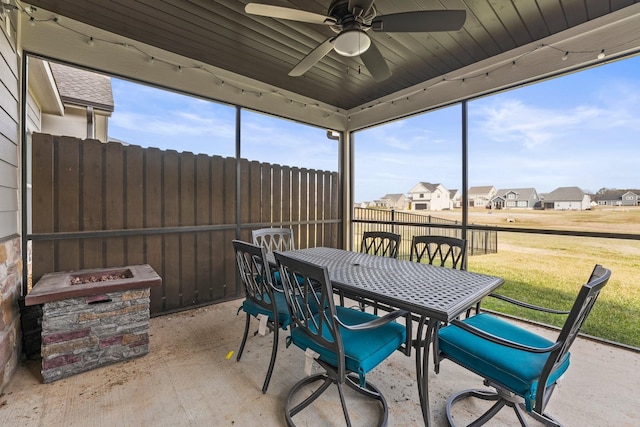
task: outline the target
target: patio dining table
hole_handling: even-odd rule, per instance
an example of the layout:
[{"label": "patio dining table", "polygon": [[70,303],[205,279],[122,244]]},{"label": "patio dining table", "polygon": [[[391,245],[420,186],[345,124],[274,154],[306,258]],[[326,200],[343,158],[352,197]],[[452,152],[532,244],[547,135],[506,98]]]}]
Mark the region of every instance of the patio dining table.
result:
[{"label": "patio dining table", "polygon": [[[416,369],[419,399],[425,425],[431,425],[431,416],[429,407],[428,378],[429,345],[440,322],[450,322],[497,288],[504,282],[502,278],[465,271],[446,268],[402,260],[325,247],[286,251],[287,256],[318,265],[327,267],[330,279],[335,290],[355,298],[409,311],[418,322],[418,327],[413,346],[416,352]],[[408,334],[412,330],[409,323]],[[410,349],[405,353],[410,355]]]}]

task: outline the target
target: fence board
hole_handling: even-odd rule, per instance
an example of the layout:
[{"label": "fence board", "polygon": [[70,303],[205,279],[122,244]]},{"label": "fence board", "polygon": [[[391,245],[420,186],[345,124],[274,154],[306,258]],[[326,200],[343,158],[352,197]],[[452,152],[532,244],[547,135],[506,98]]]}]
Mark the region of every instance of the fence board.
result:
[{"label": "fence board", "polygon": [[[325,185],[324,175],[323,171],[317,171],[316,181],[317,191],[316,215],[316,219],[320,221],[324,220],[324,207]],[[314,226],[316,230],[315,235],[314,246],[324,246],[324,224],[318,224]]]},{"label": "fence board", "polygon": [[[318,177],[318,171],[314,170],[309,170],[308,175],[308,189],[306,192],[308,200],[308,210],[307,217],[309,221],[314,221],[317,219],[318,197],[318,185],[317,181]],[[307,234],[308,238],[307,243],[307,247],[316,247],[318,244],[316,237],[317,230],[315,223],[310,223],[307,227]]]},{"label": "fence board", "polygon": [[[162,184],[162,208],[163,212],[162,219],[162,225],[165,227],[174,227],[180,225],[179,211],[180,201],[180,179],[179,160],[178,153],[173,150],[169,150],[163,153]],[[165,290],[164,297],[164,305],[165,309],[170,310],[180,307],[182,302],[182,285],[180,281],[180,260],[179,235],[175,234],[167,234],[163,236],[163,265],[164,263],[163,275],[168,285]]]},{"label": "fence board", "polygon": [[[163,159],[161,151],[157,149],[152,148],[145,151],[144,162],[144,179],[143,188],[144,192],[143,199],[144,208],[143,223],[144,227],[162,227],[162,173]],[[161,312],[165,310],[164,295],[166,295],[166,290],[169,286],[164,269],[163,256],[163,236],[157,236],[145,236],[144,247],[145,261],[163,278],[162,287],[151,287],[150,308],[153,312]]]},{"label": "fence board", "polygon": [[[240,159],[240,192],[239,197],[249,197],[250,193],[250,185],[251,178],[250,173],[249,162],[245,159]],[[251,205],[249,200],[249,202],[244,204],[240,207],[240,221],[244,223],[249,222]]]},{"label": "fence board", "polygon": [[[103,230],[103,214],[104,202],[103,198],[104,192],[102,159],[103,161],[102,143],[95,140],[88,140],[80,146],[81,161],[79,165],[81,180],[80,185],[81,189],[78,202],[81,213],[81,222],[80,229],[84,231],[91,230]],[[86,239],[79,242],[80,269],[87,266],[104,265],[103,252],[103,239]]]},{"label": "fence board", "polygon": [[[216,233],[216,243],[213,248],[214,252],[213,256],[217,259],[223,260],[222,267],[223,275],[219,277],[223,278],[223,293],[220,297],[229,298],[241,295],[241,290],[238,282],[236,279],[235,256],[233,254],[231,242],[236,236],[235,230],[233,231],[224,231],[221,233]],[[236,159],[227,158],[223,164],[224,184],[223,196],[224,204],[224,223],[228,224],[232,224],[236,222],[236,201],[238,197],[236,173],[237,163]]]},{"label": "fence board", "polygon": [[[260,163],[261,187],[261,215],[259,221],[264,223],[267,222],[271,222],[276,216],[276,212],[280,211],[279,197],[277,205],[274,196],[280,192],[275,189],[275,178],[276,172],[275,170],[276,166],[270,167],[272,166],[266,163]],[[278,186],[280,182],[278,179]],[[277,216],[280,217],[280,213]]]},{"label": "fence board", "polygon": [[282,197],[283,190],[282,187],[282,167],[279,165],[269,165],[268,163],[264,163],[262,167],[266,170],[270,177],[269,191],[269,195],[271,198],[271,211],[269,219],[265,218],[265,220],[270,221],[276,224],[281,223],[284,219],[285,213],[283,212],[284,208]]},{"label": "fence board", "polygon": [[[80,212],[78,199],[80,176],[80,163],[78,145],[73,138],[62,137],[57,140],[56,170],[54,188],[54,192],[57,196],[56,216],[57,223],[56,231],[80,231]],[[55,267],[57,271],[80,270],[80,244],[78,240],[68,241],[57,241],[57,253],[65,256],[58,256]]]},{"label": "fence board", "polygon": [[[331,209],[332,213],[331,218],[336,220],[341,217],[339,200],[340,198],[339,185],[338,174],[333,172],[332,177],[331,195],[332,193],[331,202]],[[338,223],[333,223],[331,226],[332,243],[328,246],[333,247],[341,247],[343,240],[341,229]]]},{"label": "fence board", "polygon": [[[40,134],[34,134],[32,138],[32,164],[40,166],[32,168],[32,183],[33,187],[32,208],[32,232],[37,233],[52,233],[54,229],[54,213],[55,209],[54,190],[54,148],[53,139]],[[54,241],[42,241],[33,243],[32,252],[32,261],[33,265],[32,274],[33,284],[44,274],[55,271],[54,256]]]},{"label": "fence board", "polygon": [[[274,191],[274,206],[280,206],[280,210],[274,213],[274,222],[280,221],[285,222],[291,221],[292,198],[291,185],[291,171],[290,167],[286,166],[281,167],[277,166],[274,170],[274,176],[278,177],[274,179],[274,188],[278,189]],[[294,233],[294,239],[297,239],[297,235]],[[280,181],[276,187],[276,180]],[[298,246],[298,242],[296,241],[296,249]]]},{"label": "fence board", "polygon": [[[211,160],[211,184],[212,182],[211,196],[212,224],[217,225],[225,224],[225,191],[228,184],[224,182],[225,178],[225,174],[224,159],[220,156],[214,156]],[[211,232],[211,245],[210,247],[212,264],[212,297],[216,300],[223,298],[226,292],[224,260],[219,255],[219,248],[225,245],[223,232]],[[235,180],[233,190],[235,195]],[[231,242],[227,244],[231,247]]]},{"label": "fence board", "polygon": [[300,248],[305,248],[309,247],[308,238],[308,226],[304,222],[308,220],[308,208],[309,198],[307,190],[309,182],[308,169],[304,168],[299,168],[299,187],[298,191],[299,197],[299,220],[302,223],[299,228],[300,240]]},{"label": "fence board", "polygon": [[[300,208],[300,197],[299,193],[300,189],[300,175],[299,168],[293,167],[290,170],[290,198],[291,208],[290,210],[291,214],[290,221],[295,223],[301,221]],[[300,224],[292,226],[296,240],[296,248],[302,248],[301,233]]]},{"label": "fence board", "polygon": [[[201,233],[196,233],[196,248],[195,257],[196,263],[197,303],[213,300],[212,289],[212,281],[211,232],[203,232]],[[211,194],[211,165],[210,158],[205,155],[198,155],[196,159],[196,225],[207,225],[212,223]]]},{"label": "fence board", "polygon": [[[182,290],[182,298],[181,305],[190,304],[195,304],[198,300],[196,265],[196,238],[194,233],[184,233],[179,235],[179,242],[180,272],[179,279]],[[179,210],[180,215],[179,224],[182,226],[191,226],[196,224],[195,214],[197,198],[195,197],[196,177],[196,158],[191,152],[180,154],[180,187]]]},{"label": "fence board", "polygon": [[[322,207],[324,211],[323,214],[323,219],[326,220],[333,219],[331,208],[331,174],[325,171],[323,175],[323,186],[324,190],[323,199],[323,203]],[[332,245],[331,238],[331,232],[332,224],[323,224],[322,227],[323,232],[322,235],[322,246],[326,246],[328,247]]]},{"label": "fence board", "polygon": [[[125,163],[123,167],[124,194],[123,196],[125,202],[123,208],[124,228],[136,229],[140,229],[144,227],[145,204],[146,160],[142,148],[135,146],[128,146],[123,153],[123,159]],[[140,236],[129,236],[125,237],[125,263],[129,265],[134,265],[147,263],[145,254],[146,236],[138,235]]]},{"label": "fence board", "polygon": [[[105,169],[103,172],[103,177],[105,184],[105,200],[104,213],[105,229],[112,230],[124,229],[125,225],[124,222],[125,218],[123,210],[126,204],[124,197],[124,171],[123,148],[121,144],[112,143],[105,145]],[[119,266],[124,266],[128,264],[125,260],[125,238],[121,237],[105,238],[105,247],[104,251],[106,258],[105,267]]]},{"label": "fence board", "polygon": [[[270,209],[270,203],[266,205],[263,204],[262,195],[262,176],[260,163],[256,161],[251,161],[249,164],[249,187],[247,197],[241,195],[241,199],[247,201],[241,205],[248,205],[249,209],[247,221],[242,220],[242,222],[257,223],[261,221],[262,215],[262,209],[269,211]],[[250,241],[250,237],[246,241]]]}]

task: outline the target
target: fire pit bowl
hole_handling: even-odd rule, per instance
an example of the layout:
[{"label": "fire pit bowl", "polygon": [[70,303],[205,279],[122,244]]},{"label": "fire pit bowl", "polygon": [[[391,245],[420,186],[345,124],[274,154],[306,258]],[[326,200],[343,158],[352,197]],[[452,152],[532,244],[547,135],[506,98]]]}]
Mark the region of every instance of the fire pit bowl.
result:
[{"label": "fire pit bowl", "polygon": [[149,350],[149,303],[150,287],[160,285],[162,280],[149,265],[136,265],[124,267],[49,273],[44,275],[25,298],[26,306],[43,304],[41,353],[42,359],[42,375],[45,383],[102,366],[147,354]]}]

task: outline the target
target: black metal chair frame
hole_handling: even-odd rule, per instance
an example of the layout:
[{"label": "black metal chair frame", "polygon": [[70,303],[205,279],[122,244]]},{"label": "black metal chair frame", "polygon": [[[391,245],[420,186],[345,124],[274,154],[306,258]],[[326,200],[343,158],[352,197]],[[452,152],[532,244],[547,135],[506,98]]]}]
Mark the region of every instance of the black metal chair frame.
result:
[{"label": "black metal chair frame", "polygon": [[[549,353],[546,363],[538,380],[538,384],[547,384],[549,377],[560,364],[578,335],[584,323],[595,303],[602,289],[609,280],[611,272],[600,265],[596,265],[587,283],[582,286],[570,311],[564,311],[545,308],[522,302],[502,296],[497,296],[501,299],[529,309],[551,313],[568,315],[555,343],[551,346],[544,348],[537,348],[513,342],[485,332],[459,320],[453,320],[452,324],[482,338],[501,345],[529,352],[540,353]],[[479,426],[484,424],[501,410],[505,406],[511,407],[515,412],[521,425],[525,427],[528,425],[524,416],[525,409],[521,397],[516,395],[506,387],[489,378],[485,378],[485,385],[493,387],[495,391],[484,389],[473,389],[457,392],[448,399],[446,409],[449,425],[454,426],[451,410],[455,403],[469,397],[475,397],[483,400],[496,401],[494,405],[470,425]],[[530,414],[533,418],[549,426],[561,427],[560,422],[545,412],[546,406],[555,388],[556,381],[545,387],[541,386],[537,388],[535,403]],[[440,358],[446,358],[446,354],[440,353]]]},{"label": "black metal chair frame", "polygon": [[[434,265],[445,266],[457,269],[466,270],[467,264],[466,256],[467,250],[466,239],[445,236],[431,235],[426,235],[422,236],[413,236],[412,241],[410,259],[411,261],[422,262],[424,258],[429,264]],[[452,265],[446,265],[449,261]]]},{"label": "black metal chair frame", "polygon": [[401,235],[389,232],[379,231],[365,231],[363,234],[361,243],[360,252],[365,253],[392,258],[397,258],[401,239]]},{"label": "black metal chair frame", "polygon": [[[314,401],[333,383],[337,386],[346,423],[351,426],[343,389],[344,384],[359,393],[378,401],[382,407],[380,426],[387,426],[388,406],[383,394],[367,380],[362,388],[357,375],[347,371],[342,338],[339,327],[343,327],[350,330],[363,330],[381,327],[401,316],[407,316],[406,310],[397,310],[369,322],[356,325],[345,325],[336,314],[333,290],[326,267],[322,267],[288,257],[284,254],[276,252],[275,257],[279,267],[291,319],[291,333],[296,328],[301,328],[307,336],[337,356],[337,366],[315,359],[325,371],[306,377],[294,385],[287,396],[285,407],[285,418],[288,426],[296,426],[292,418]],[[321,385],[300,403],[292,407],[295,395],[308,385],[322,380]],[[323,327],[328,330],[331,340],[325,339],[322,334]],[[321,310],[314,310],[312,306],[325,308]],[[318,318],[313,317],[317,312]]]},{"label": "black metal chair frame", "polygon": [[[237,269],[243,285],[246,298],[252,300],[255,304],[272,313],[274,319],[267,321],[269,330],[273,332],[273,340],[271,357],[265,380],[262,389],[263,394],[267,391],[275,363],[277,352],[280,324],[276,303],[275,294],[282,291],[273,286],[271,274],[264,274],[270,271],[264,247],[233,239],[233,244],[236,257]],[[247,312],[243,336],[236,360],[240,361],[247,339],[252,315]],[[243,309],[239,307],[238,312]]]}]

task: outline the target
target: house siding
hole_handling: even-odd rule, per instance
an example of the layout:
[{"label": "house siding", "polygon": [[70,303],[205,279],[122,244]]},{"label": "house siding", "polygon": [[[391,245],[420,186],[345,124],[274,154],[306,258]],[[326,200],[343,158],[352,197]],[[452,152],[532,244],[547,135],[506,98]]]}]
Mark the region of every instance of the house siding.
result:
[{"label": "house siding", "polygon": [[[0,303],[0,394],[11,378],[17,367],[21,350],[18,299],[21,293],[22,279],[22,256],[19,233],[19,120],[20,115],[19,100],[19,59],[15,45],[16,35],[15,26],[9,25],[10,37],[6,33],[7,27],[3,25],[0,34]],[[12,13],[10,23],[15,23],[16,13]]]},{"label": "house siding", "polygon": [[3,30],[0,34],[0,163],[0,241],[18,233],[18,188],[19,158],[18,151],[19,129],[19,111],[18,56],[14,47],[15,33],[10,39]]},{"label": "house siding", "polygon": [[57,116],[46,114],[42,116],[42,128],[43,132],[54,135],[63,135],[83,139],[96,139],[91,135],[87,135],[87,113],[85,108],[65,106],[63,116]]},{"label": "house siding", "polygon": [[27,102],[27,129],[31,132],[41,132],[41,122],[42,118],[41,109],[37,102],[29,91]]}]

